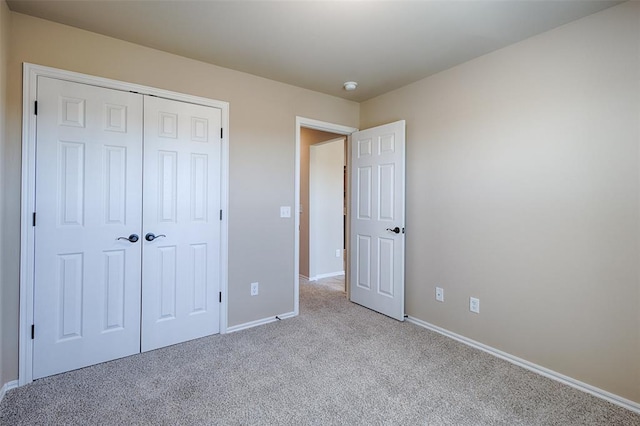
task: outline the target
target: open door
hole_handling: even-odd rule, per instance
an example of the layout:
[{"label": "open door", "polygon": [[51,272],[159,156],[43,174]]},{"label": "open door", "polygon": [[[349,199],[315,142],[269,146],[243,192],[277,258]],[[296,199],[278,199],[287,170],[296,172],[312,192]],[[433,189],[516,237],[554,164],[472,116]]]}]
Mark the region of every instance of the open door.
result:
[{"label": "open door", "polygon": [[351,301],[401,321],[404,321],[404,280],[405,236],[404,232],[405,210],[405,120],[353,133],[351,137],[351,198],[350,243],[351,251],[349,272]]}]

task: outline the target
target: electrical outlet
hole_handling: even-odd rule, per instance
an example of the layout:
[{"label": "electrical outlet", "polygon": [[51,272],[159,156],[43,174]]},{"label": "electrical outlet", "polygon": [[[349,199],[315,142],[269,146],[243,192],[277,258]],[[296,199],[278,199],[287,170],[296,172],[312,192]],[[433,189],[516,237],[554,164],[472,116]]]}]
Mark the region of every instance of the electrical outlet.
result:
[{"label": "electrical outlet", "polygon": [[475,313],[479,313],[480,309],[480,302],[478,298],[470,297],[470,302],[469,307],[470,311]]},{"label": "electrical outlet", "polygon": [[335,253],[335,257],[338,258],[342,257],[341,256],[341,251],[343,250],[337,249],[336,249]]},{"label": "electrical outlet", "polygon": [[251,283],[251,296],[255,296],[259,294],[259,282],[255,282]]},{"label": "electrical outlet", "polygon": [[435,292],[435,296],[436,300],[440,302],[444,302],[444,292],[443,288],[439,287],[436,287]]}]

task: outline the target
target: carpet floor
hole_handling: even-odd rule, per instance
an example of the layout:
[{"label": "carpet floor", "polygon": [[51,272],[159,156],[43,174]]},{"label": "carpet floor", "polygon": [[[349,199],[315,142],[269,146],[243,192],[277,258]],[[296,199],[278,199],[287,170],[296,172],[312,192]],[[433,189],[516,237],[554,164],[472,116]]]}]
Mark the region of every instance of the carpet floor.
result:
[{"label": "carpet floor", "polygon": [[179,425],[546,425],[640,425],[639,415],[412,324],[398,322],[347,301],[336,279],[317,283],[301,282],[300,316],[234,333],[209,337],[38,380],[28,385],[9,391],[0,405],[0,425]]}]

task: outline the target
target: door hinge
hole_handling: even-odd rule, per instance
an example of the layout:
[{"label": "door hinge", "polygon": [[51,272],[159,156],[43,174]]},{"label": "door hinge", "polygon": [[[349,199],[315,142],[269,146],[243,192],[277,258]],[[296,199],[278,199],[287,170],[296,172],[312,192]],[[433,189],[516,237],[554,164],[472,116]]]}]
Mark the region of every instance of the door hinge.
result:
[{"label": "door hinge", "polygon": [[33,212],[32,217],[32,226],[36,227],[36,212]]},{"label": "door hinge", "polygon": [[34,115],[37,115],[38,111],[38,103],[36,100],[34,103]]},{"label": "door hinge", "polygon": [[221,128],[220,133],[220,138],[223,139],[223,128]]},{"label": "door hinge", "polygon": [[220,221],[222,221],[222,213],[223,215],[222,210],[220,210],[220,214],[219,215]]},{"label": "door hinge", "polygon": [[222,303],[222,294],[223,293],[219,292],[219,303]]},{"label": "door hinge", "polygon": [[33,323],[31,326],[31,339],[33,340],[35,336],[35,327]]}]

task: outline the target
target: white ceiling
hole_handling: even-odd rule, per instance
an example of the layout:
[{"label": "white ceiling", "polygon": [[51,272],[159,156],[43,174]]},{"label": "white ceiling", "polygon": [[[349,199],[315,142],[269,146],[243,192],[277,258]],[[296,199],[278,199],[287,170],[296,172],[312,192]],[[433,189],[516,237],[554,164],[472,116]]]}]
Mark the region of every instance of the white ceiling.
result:
[{"label": "white ceiling", "polygon": [[[206,62],[356,101],[366,100],[492,51],[620,3],[616,1],[574,0],[546,1],[542,0],[402,1],[225,1],[155,0],[128,1],[114,0],[35,0],[8,0],[10,10],[39,17]],[[350,80],[356,80],[360,85],[355,92],[344,92],[342,83]]]}]

